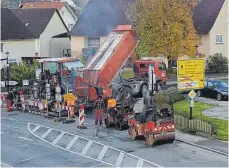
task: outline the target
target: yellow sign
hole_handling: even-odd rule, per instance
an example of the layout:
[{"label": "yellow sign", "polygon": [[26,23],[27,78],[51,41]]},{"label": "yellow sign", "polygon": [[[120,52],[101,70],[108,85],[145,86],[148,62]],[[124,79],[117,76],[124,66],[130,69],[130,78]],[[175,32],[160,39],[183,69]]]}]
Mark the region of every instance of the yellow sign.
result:
[{"label": "yellow sign", "polygon": [[177,71],[178,80],[177,78],[178,84],[178,89],[181,90],[199,89],[204,88],[205,67],[204,60],[204,59],[191,59],[187,60],[178,60]]},{"label": "yellow sign", "polygon": [[77,101],[77,97],[76,97],[71,93],[67,94],[66,94],[63,96],[64,98],[65,103],[67,101]]},{"label": "yellow sign", "polygon": [[189,95],[189,96],[192,100],[196,95],[195,91],[191,90],[188,95]]}]

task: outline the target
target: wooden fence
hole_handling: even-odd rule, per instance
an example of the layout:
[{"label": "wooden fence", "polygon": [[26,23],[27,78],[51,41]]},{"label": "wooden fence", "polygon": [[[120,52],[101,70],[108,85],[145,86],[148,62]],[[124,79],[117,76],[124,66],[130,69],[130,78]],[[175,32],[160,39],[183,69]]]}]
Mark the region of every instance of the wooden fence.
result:
[{"label": "wooden fence", "polygon": [[205,121],[194,119],[191,120],[181,115],[175,114],[174,117],[175,125],[179,126],[186,130],[187,131],[199,132],[208,134],[213,135],[214,133],[214,125],[213,123],[209,123]]}]

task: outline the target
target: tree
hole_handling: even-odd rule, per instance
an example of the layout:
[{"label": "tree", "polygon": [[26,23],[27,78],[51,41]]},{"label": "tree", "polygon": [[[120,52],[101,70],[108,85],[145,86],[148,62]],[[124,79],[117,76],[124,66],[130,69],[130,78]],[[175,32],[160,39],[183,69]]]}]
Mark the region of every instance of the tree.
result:
[{"label": "tree", "polygon": [[138,56],[143,53],[148,55],[157,56],[161,54],[165,56],[170,59],[176,59],[180,56],[184,55],[195,56],[196,52],[197,38],[193,24],[192,15],[192,7],[196,4],[196,0],[139,0],[132,4],[127,12],[127,18],[129,21],[135,28],[140,38],[140,42],[137,48],[137,52]]},{"label": "tree", "polygon": [[15,80],[16,81],[20,84],[22,83],[22,80],[26,80],[33,79],[35,75],[35,70],[38,66],[38,64],[37,63],[31,64],[25,64],[27,63],[23,61],[22,63],[18,65],[16,64],[12,65],[10,69],[11,73],[11,80]]}]

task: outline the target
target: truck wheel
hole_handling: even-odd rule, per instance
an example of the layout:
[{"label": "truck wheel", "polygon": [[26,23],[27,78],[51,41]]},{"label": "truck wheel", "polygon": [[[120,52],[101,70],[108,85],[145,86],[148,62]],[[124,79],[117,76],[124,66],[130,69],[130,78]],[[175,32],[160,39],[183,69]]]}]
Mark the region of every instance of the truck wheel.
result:
[{"label": "truck wheel", "polygon": [[140,94],[142,95],[139,95],[143,97],[144,96],[144,92],[146,92],[148,88],[147,85],[143,84],[145,85],[142,85],[140,92],[142,92]]}]

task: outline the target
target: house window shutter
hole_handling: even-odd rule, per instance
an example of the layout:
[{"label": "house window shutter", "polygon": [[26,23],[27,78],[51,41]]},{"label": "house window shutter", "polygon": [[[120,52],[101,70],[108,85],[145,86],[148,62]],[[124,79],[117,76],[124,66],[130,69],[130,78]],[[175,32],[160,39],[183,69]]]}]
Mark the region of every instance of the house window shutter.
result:
[{"label": "house window shutter", "polygon": [[96,48],[100,46],[100,38],[88,38],[88,48]]}]

